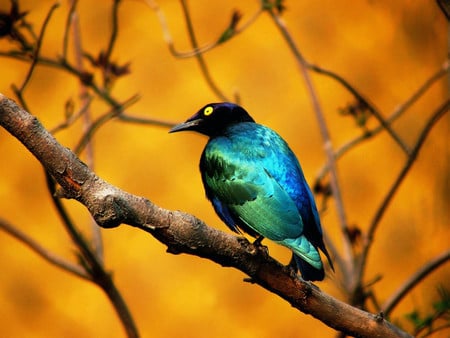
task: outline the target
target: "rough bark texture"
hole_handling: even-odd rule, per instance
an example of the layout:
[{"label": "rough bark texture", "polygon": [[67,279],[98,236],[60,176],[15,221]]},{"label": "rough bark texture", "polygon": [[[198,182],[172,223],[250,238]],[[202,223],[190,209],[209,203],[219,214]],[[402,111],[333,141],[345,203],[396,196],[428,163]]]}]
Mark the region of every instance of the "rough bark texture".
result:
[{"label": "rough bark texture", "polygon": [[247,274],[253,283],[257,284],[276,294],[304,313],[312,315],[329,326],[353,336],[362,337],[409,337],[409,335],[377,315],[370,314],[327,295],[314,285],[298,278],[291,269],[283,266],[269,256],[263,247],[254,246],[245,239],[228,234],[207,226],[200,220],[191,215],[182,212],[166,210],[155,205],[147,199],[129,194],[109,184],[97,176],[68,149],[59,144],[55,138],[44,128],[37,119],[18,106],[11,100],[0,94],[0,124],[23,144],[39,161],[55,180],[61,185],[60,196],[75,199],[85,205],[100,227],[111,228],[124,224],[137,227],[151,234],[168,247],[168,252],[175,254],[185,253],[209,259],[223,266],[233,267]]}]

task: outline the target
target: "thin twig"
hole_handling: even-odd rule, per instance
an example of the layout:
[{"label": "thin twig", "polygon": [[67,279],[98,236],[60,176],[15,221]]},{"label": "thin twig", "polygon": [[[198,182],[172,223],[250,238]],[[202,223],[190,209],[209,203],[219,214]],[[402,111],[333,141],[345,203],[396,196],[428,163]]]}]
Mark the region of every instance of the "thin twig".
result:
[{"label": "thin twig", "polygon": [[289,46],[295,57],[305,81],[306,85],[316,116],[324,144],[324,148],[330,170],[330,182],[332,189],[334,198],[343,240],[343,247],[345,260],[346,264],[343,270],[344,285],[347,285],[349,291],[354,289],[355,283],[353,269],[353,254],[350,241],[347,234],[347,220],[343,201],[340,190],[334,153],[332,146],[331,140],[322,109],[307,68],[307,63],[301,54],[294,41],[281,18],[269,7],[267,11]]},{"label": "thin twig", "polygon": [[[413,104],[436,82],[448,73],[450,64],[447,60],[440,69],[429,77],[406,101],[397,107],[387,119],[387,124],[392,124],[396,120]],[[350,150],[364,141],[369,139],[375,136],[383,130],[383,126],[379,126],[367,131],[363,134],[354,138],[354,139],[347,142],[340,147],[335,152],[335,157],[339,159]],[[316,176],[316,180],[321,180],[325,176],[328,171],[328,163],[325,163]]]},{"label": "thin twig", "polygon": [[76,15],[76,7],[78,3],[78,0],[69,0],[70,4],[70,7],[65,26],[63,41],[62,56],[63,59],[67,59],[67,55],[69,39],[70,34],[69,33],[70,30],[73,25],[74,16]]},{"label": "thin twig", "polygon": [[81,153],[92,138],[96,131],[103,125],[108,121],[118,116],[122,113],[124,109],[135,103],[139,99],[139,95],[135,95],[130,98],[121,104],[120,103],[118,107],[114,107],[110,110],[104,114],[99,117],[91,123],[89,127],[84,133],[78,143],[74,148],[74,152],[77,154]]},{"label": "thin twig", "polygon": [[410,154],[410,149],[400,136],[395,132],[391,126],[385,119],[382,115],[369,100],[356,90],[354,86],[350,85],[350,83],[341,76],[329,70],[327,70],[317,65],[307,64],[307,67],[316,72],[330,77],[338,82],[345,88],[355,97],[357,101],[361,102],[369,111],[379,122],[381,124],[382,128],[386,130],[408,156],[409,152]]},{"label": "thin twig", "polygon": [[[113,2],[112,15],[112,23],[111,34],[106,51],[104,56],[105,64],[105,65],[109,65],[112,52],[115,44],[117,40],[118,30],[118,16],[120,0],[114,0]],[[104,88],[107,88],[109,75],[109,67],[106,67],[104,71],[103,77],[104,83]]]},{"label": "thin twig", "polygon": [[[163,32],[163,36],[164,40],[168,46],[169,50],[174,57],[179,58],[190,58],[198,55],[203,54],[213,49],[219,45],[224,42],[220,38],[213,42],[207,44],[201,47],[195,48],[189,51],[178,51],[175,47],[173,39],[164,13],[156,1],[150,0],[146,0],[147,5],[154,11],[159,21],[161,28]],[[232,35],[228,37],[227,41],[241,33],[257,20],[256,19],[263,13],[264,9],[261,5],[256,11],[246,22],[237,27],[233,29]]]},{"label": "thin twig", "polygon": [[[435,309],[435,312],[424,322],[415,327],[414,332],[414,337],[419,337],[421,338],[428,337],[432,334],[434,334],[438,331],[441,331],[450,328],[450,312],[448,307],[441,309]],[[445,324],[438,326],[435,325],[436,321],[442,318]],[[426,331],[423,335],[420,335],[421,332]]]},{"label": "thin twig", "polygon": [[[107,90],[102,89],[96,84],[94,80],[89,81],[85,82],[85,75],[87,74],[82,73],[74,66],[68,61],[61,58],[57,60],[47,57],[39,56],[38,61],[39,64],[49,66],[54,68],[61,69],[61,68],[66,71],[70,74],[75,76],[78,80],[82,81],[87,86],[94,91],[96,95],[108,104],[116,108],[120,108],[120,103],[113,97],[110,94]],[[26,55],[22,54],[18,54],[14,52],[0,52],[0,56],[3,56],[15,59],[20,61],[29,62],[30,58]]]},{"label": "thin twig", "polygon": [[366,235],[364,238],[365,243],[364,243],[363,248],[357,267],[358,280],[362,280],[364,273],[364,267],[374,238],[375,232],[382,218],[401,184],[414,163],[426,139],[433,127],[450,108],[450,100],[447,100],[434,112],[422,130],[404,166],[395,180],[375,214],[370,224]]},{"label": "thin twig", "polygon": [[44,21],[40,32],[39,37],[36,43],[36,47],[34,51],[31,64],[26,76],[22,84],[18,90],[19,92],[23,92],[25,89],[30,80],[36,65],[38,61],[38,57],[42,44],[47,26],[53,13],[55,9],[59,7],[59,3],[54,3],[51,7]]},{"label": "thin twig", "polygon": [[114,0],[113,4],[112,15],[112,24],[111,35],[109,41],[108,46],[106,50],[105,55],[106,60],[109,60],[113,50],[114,46],[115,43],[117,39],[118,29],[118,12],[120,1],[121,0]]},{"label": "thin twig", "polygon": [[[325,243],[328,251],[333,259],[333,264],[338,267],[338,271],[345,271],[345,263],[342,258],[339,251],[329,236],[326,228],[323,228],[322,230]],[[345,286],[341,285],[341,286],[345,291],[346,287]]]},{"label": "thin twig", "polygon": [[[196,54],[196,58],[199,64],[201,71],[203,74],[208,85],[214,93],[216,95],[223,101],[229,101],[229,100],[220,89],[213,80],[207,65],[202,54]],[[186,23],[189,36],[193,49],[197,49],[198,45],[193,27],[191,18],[189,10],[187,4],[185,0],[181,0],[181,3]]]},{"label": "thin twig", "polygon": [[435,83],[442,77],[449,73],[450,67],[450,60],[446,60],[439,70],[435,73],[430,76],[408,99],[397,107],[391,115],[390,120],[395,120],[402,114],[413,104],[420,98],[421,98],[426,91]]},{"label": "thin twig", "polygon": [[19,89],[13,85],[12,87],[15,93],[18,97],[22,105],[26,108],[27,106],[25,101],[23,98],[23,93],[26,87],[30,80],[36,66],[38,62],[38,58],[46,29],[52,15],[55,9],[59,7],[59,3],[54,3],[51,7],[44,21],[40,32],[39,37],[36,42],[36,46],[34,50],[31,64],[26,76],[22,84]]},{"label": "thin twig", "polygon": [[48,172],[45,172],[46,176],[47,186],[53,203],[72,241],[77,247],[83,260],[81,262],[92,277],[92,281],[101,287],[110,300],[120,319],[127,334],[128,338],[138,338],[139,334],[137,328],[125,302],[112,280],[111,276],[105,271],[103,264],[89,245],[87,240],[84,237],[77,229],[74,223],[59,197],[57,197],[55,182]]},{"label": "thin twig", "polygon": [[176,125],[176,123],[154,118],[146,118],[137,116],[133,116],[125,113],[123,113],[118,116],[118,119],[124,122],[132,123],[137,124],[146,124],[158,126],[167,128],[171,128]]},{"label": "thin twig", "polygon": [[447,261],[450,261],[450,250],[447,251],[432,259],[419,269],[403,283],[383,305],[382,310],[385,315],[388,316],[401,300],[423,279]]},{"label": "thin twig", "polygon": [[[83,55],[81,39],[81,33],[78,15],[77,11],[74,10],[72,14],[72,29],[75,63],[80,72],[83,73],[84,71]],[[87,131],[92,123],[91,118],[90,101],[89,92],[87,86],[82,82],[80,82],[79,97],[82,105],[87,107],[83,115],[83,132]],[[102,263],[104,258],[103,246],[103,242],[100,228],[98,226],[91,216],[90,218],[92,237],[92,243],[97,256]],[[86,155],[86,163],[90,168],[94,169],[94,152],[92,142],[87,142],[85,153]],[[68,0],[72,2],[71,8],[75,8],[77,0]]]},{"label": "thin twig", "polygon": [[27,246],[33,251],[40,256],[50,263],[65,271],[69,272],[83,279],[92,280],[84,268],[71,262],[66,260],[55,254],[51,252],[45,248],[25,233],[21,231],[6,220],[0,218],[0,228]]},{"label": "thin twig", "polygon": [[424,335],[420,336],[416,335],[416,337],[424,338],[429,337],[435,334],[436,332],[448,329],[450,329],[450,323],[446,324],[445,324],[438,326],[433,327],[433,329],[425,333]]},{"label": "thin twig", "polygon": [[54,134],[69,127],[75,122],[82,116],[84,115],[85,111],[89,108],[90,104],[92,101],[92,97],[88,97],[83,103],[83,105],[79,110],[79,111],[69,116],[65,120],[54,127],[50,129],[49,128],[50,133]]}]

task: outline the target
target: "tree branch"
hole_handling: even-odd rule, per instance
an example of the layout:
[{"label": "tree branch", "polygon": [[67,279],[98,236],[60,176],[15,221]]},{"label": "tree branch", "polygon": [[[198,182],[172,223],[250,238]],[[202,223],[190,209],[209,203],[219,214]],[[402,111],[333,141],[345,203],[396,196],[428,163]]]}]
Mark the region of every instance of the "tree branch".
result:
[{"label": "tree branch", "polygon": [[305,82],[318,124],[320,132],[322,137],[330,175],[330,184],[331,186],[342,235],[342,241],[344,253],[344,258],[336,261],[346,263],[339,267],[343,273],[344,284],[347,288],[347,293],[351,294],[357,286],[357,280],[354,279],[354,257],[347,231],[348,225],[346,213],[340,187],[335,157],[330,135],[321,105],[308,70],[308,64],[296,44],[280,16],[276,14],[272,7],[268,7],[267,11],[270,16],[283,37],[285,39],[297,62]]},{"label": "tree branch", "polygon": [[0,94],[0,124],[23,144],[41,163],[44,167],[61,186],[61,197],[72,198],[85,205],[99,225],[106,228],[116,227],[123,223],[139,228],[151,234],[168,247],[168,252],[175,254],[185,253],[209,259],[223,266],[233,267],[250,276],[252,282],[276,294],[304,313],[312,315],[334,329],[345,332],[350,335],[361,337],[409,337],[409,335],[382,318],[346,304],[324,293],[314,285],[298,278],[289,267],[285,267],[267,255],[266,249],[251,244],[245,239],[231,235],[207,226],[200,220],[188,214],[166,210],[155,205],[147,199],[129,194],[109,184],[97,176],[68,149],[59,144],[53,136],[47,132],[36,118],[19,107],[11,100]]},{"label": "tree branch", "polygon": [[[222,91],[217,85],[213,79],[210,72],[205,60],[202,54],[198,52],[195,56],[197,60],[200,67],[202,73],[208,85],[213,92],[220,100],[225,101],[230,101],[225,95]],[[195,34],[188,6],[185,0],[181,0],[181,3],[186,23],[187,29],[192,46],[194,50],[198,49],[198,43]]]},{"label": "tree branch", "polygon": [[30,67],[26,76],[20,88],[18,88],[14,85],[12,86],[15,93],[19,99],[22,104],[26,107],[25,102],[23,98],[23,93],[26,87],[30,80],[36,66],[38,62],[38,58],[42,44],[42,43],[47,26],[54,11],[59,7],[59,3],[54,3],[51,7],[43,23],[39,37],[36,43],[36,46],[33,52],[32,61]]},{"label": "tree branch", "polygon": [[[76,8],[78,0],[70,0],[71,4],[71,8],[69,14],[71,31],[73,38],[73,51],[75,63],[80,71],[85,73],[85,68],[84,66],[80,24],[78,14]],[[90,104],[92,100],[91,100],[88,88],[84,83],[80,81],[79,86],[79,99],[82,105],[86,107],[83,114],[83,132],[87,132],[92,124],[92,114]],[[92,244],[96,254],[96,256],[102,263],[104,254],[103,249],[103,241],[100,229],[91,217]],[[94,149],[92,141],[87,143],[85,151],[87,164],[93,171],[94,167]],[[116,16],[117,6],[115,3],[113,12],[113,16]],[[64,34],[70,34],[67,29]],[[68,40],[65,35],[64,41]]]},{"label": "tree branch", "polygon": [[[230,24],[218,39],[201,47],[196,47],[188,51],[178,51],[175,47],[174,42],[163,11],[159,6],[157,2],[152,0],[145,0],[146,4],[155,12],[163,33],[163,38],[167,45],[171,54],[177,58],[190,58],[197,55],[206,53],[219,45],[241,33],[256,21],[263,12],[264,10],[264,6],[259,7],[255,13],[244,23],[236,27],[233,21],[233,16]],[[235,15],[236,11],[232,14]]]},{"label": "tree branch", "polygon": [[439,267],[446,262],[450,260],[450,250],[448,250],[433,259],[423,266],[408,279],[383,305],[382,308],[383,313],[387,316],[390,314],[395,307],[411,289],[413,289],[421,280],[427,276],[433,271]]},{"label": "tree branch", "polygon": [[447,100],[441,104],[435,112],[431,116],[422,130],[405,164],[387,193],[384,199],[375,214],[364,237],[365,242],[357,266],[357,273],[359,276],[359,280],[363,279],[364,272],[364,267],[371,247],[373,243],[373,239],[378,226],[387,209],[401,184],[414,163],[427,137],[434,126],[440,119],[443,116],[450,110],[450,100]]},{"label": "tree branch", "polygon": [[83,279],[90,280],[92,279],[87,272],[82,267],[62,258],[55,254],[51,252],[45,248],[32,238],[14,226],[4,219],[0,218],[0,228],[23,243],[40,256],[50,263]]},{"label": "tree branch", "polygon": [[[395,121],[409,108],[430,89],[430,87],[449,72],[450,64],[449,60],[446,60],[440,69],[429,77],[425,81],[417,90],[394,110],[386,120],[387,124],[391,124]],[[385,129],[380,125],[370,130],[368,130],[363,134],[358,136],[339,147],[335,152],[336,159],[339,159],[348,152],[365,141],[377,135]],[[325,163],[316,176],[316,181],[320,180],[325,176],[329,169],[328,163]]]},{"label": "tree branch", "polygon": [[341,76],[329,70],[323,68],[319,66],[311,64],[307,64],[307,67],[316,72],[324,75],[328,76],[341,84],[345,88],[354,96],[357,101],[361,102],[363,106],[367,108],[372,115],[378,120],[383,129],[385,129],[397,143],[407,155],[410,153],[410,149],[401,137],[393,130],[392,126],[388,123],[379,110],[375,108],[374,104],[370,103],[368,99],[361,94],[346,80]]}]

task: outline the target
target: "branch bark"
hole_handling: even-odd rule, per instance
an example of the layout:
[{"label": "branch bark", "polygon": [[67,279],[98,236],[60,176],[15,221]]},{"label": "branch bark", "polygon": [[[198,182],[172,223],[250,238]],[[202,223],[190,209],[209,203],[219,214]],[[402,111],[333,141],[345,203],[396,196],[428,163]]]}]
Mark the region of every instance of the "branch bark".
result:
[{"label": "branch bark", "polygon": [[0,124],[30,151],[61,186],[59,197],[76,199],[88,209],[100,227],[110,228],[125,224],[139,228],[149,233],[168,247],[167,252],[175,254],[185,253],[208,259],[221,265],[235,268],[250,276],[250,281],[276,294],[304,313],[312,315],[327,325],[348,335],[360,337],[411,337],[384,319],[382,315],[373,315],[338,300],[324,293],[316,286],[297,277],[290,268],[284,266],[269,256],[264,248],[255,246],[244,239],[207,226],[200,220],[189,214],[163,209],[142,197],[132,195],[111,185],[96,175],[68,149],[59,144],[55,138],[46,130],[36,118],[21,108],[13,101],[0,94]]}]

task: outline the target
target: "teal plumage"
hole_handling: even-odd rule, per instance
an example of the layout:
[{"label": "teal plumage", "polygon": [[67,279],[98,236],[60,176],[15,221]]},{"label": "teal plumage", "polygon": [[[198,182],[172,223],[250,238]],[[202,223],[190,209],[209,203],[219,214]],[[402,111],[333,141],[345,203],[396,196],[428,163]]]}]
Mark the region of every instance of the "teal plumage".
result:
[{"label": "teal plumage", "polygon": [[286,142],[273,130],[255,122],[242,107],[229,103],[216,103],[207,105],[184,123],[174,127],[171,131],[194,130],[210,137],[200,159],[200,170],[207,197],[212,203],[216,212],[229,228],[236,232],[244,231],[256,237],[263,236],[293,250],[295,260],[303,278],[307,280],[323,280],[324,270],[318,249],[325,253],[332,268],[331,261],[322,239],[322,232],[319,217],[313,196],[305,180],[300,164]]}]

